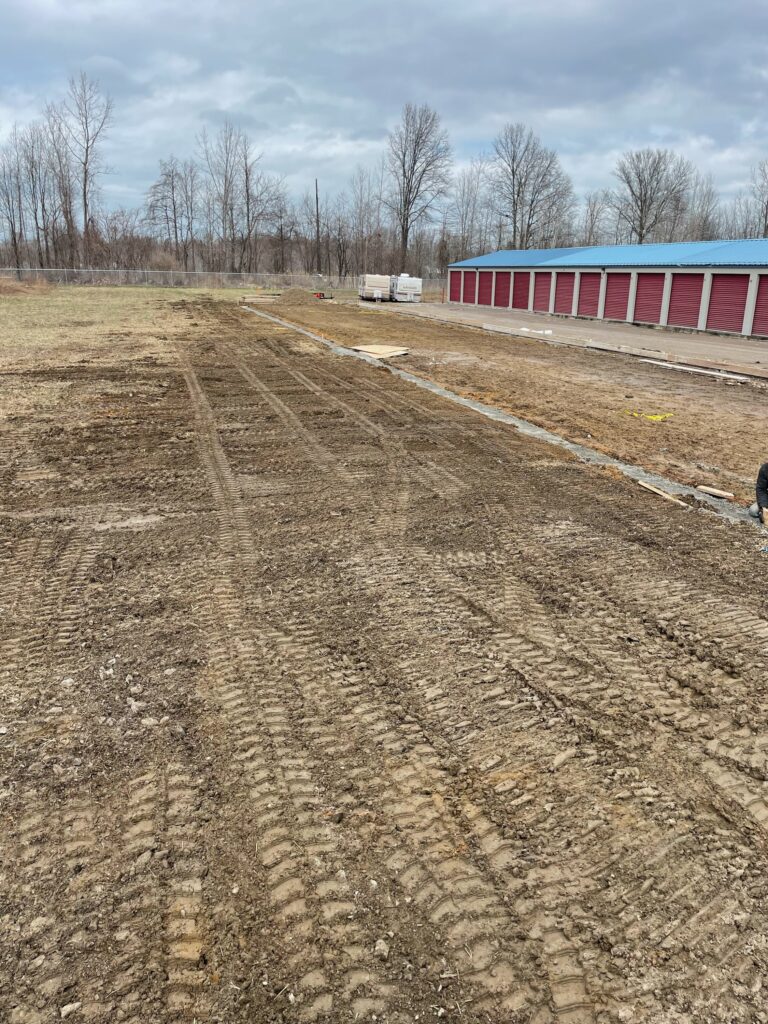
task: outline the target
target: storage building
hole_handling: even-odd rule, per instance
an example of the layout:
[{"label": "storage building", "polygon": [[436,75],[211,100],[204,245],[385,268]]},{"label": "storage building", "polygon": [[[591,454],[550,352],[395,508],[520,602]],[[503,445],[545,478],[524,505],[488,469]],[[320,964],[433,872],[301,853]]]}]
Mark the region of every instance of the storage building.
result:
[{"label": "storage building", "polygon": [[448,301],[455,303],[727,333],[768,337],[768,239],[564,248],[543,250],[504,250],[449,265]]}]

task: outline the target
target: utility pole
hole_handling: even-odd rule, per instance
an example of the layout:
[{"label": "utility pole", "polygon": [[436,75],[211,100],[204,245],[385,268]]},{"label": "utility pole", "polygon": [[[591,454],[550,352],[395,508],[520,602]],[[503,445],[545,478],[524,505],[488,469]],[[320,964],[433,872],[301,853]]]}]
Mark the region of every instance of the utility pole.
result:
[{"label": "utility pole", "polygon": [[316,261],[317,273],[321,274],[322,270],[321,259],[320,220],[319,199],[318,179],[315,179],[316,207]]}]

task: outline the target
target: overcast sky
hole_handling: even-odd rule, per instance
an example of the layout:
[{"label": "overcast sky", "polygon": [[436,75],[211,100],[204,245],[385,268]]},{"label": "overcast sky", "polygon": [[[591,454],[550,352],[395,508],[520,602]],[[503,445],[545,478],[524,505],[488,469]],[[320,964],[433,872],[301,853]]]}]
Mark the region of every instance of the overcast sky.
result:
[{"label": "overcast sky", "polygon": [[485,149],[505,121],[525,121],[558,151],[579,192],[609,184],[615,156],[628,147],[655,145],[675,147],[709,172],[727,197],[748,180],[750,164],[768,155],[768,2],[761,0],[413,0],[409,3],[357,0],[129,0],[0,0],[0,139],[14,122],[31,120],[46,100],[63,96],[68,76],[82,68],[114,97],[116,114],[106,156],[112,168],[104,193],[111,205],[139,203],[161,157],[192,155],[198,133],[229,118],[248,130],[268,169],[285,176],[289,189],[298,195],[318,177],[324,190],[340,188],[357,163],[375,164],[404,102],[428,102],[442,115],[460,164]]}]

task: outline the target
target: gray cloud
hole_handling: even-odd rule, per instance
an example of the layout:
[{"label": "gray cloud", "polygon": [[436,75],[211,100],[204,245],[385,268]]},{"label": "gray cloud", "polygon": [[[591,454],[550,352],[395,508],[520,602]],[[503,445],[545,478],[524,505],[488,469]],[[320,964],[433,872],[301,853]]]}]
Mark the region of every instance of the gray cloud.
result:
[{"label": "gray cloud", "polygon": [[329,191],[341,186],[356,164],[378,160],[387,134],[405,101],[427,101],[442,113],[460,162],[489,147],[494,135],[507,120],[524,120],[559,151],[579,191],[607,184],[616,155],[629,146],[667,144],[690,156],[729,195],[747,180],[750,164],[768,154],[768,7],[758,0],[663,0],[478,0],[464,5],[427,0],[405,7],[339,0],[332,5],[271,0],[4,0],[0,60],[0,137],[14,119],[26,122],[45,101],[63,94],[68,74],[83,67],[115,97],[116,121],[109,141],[109,201],[134,202],[152,178],[159,157],[192,154],[197,134],[229,117],[248,130],[268,169],[286,175],[289,186],[298,193],[318,176]]}]

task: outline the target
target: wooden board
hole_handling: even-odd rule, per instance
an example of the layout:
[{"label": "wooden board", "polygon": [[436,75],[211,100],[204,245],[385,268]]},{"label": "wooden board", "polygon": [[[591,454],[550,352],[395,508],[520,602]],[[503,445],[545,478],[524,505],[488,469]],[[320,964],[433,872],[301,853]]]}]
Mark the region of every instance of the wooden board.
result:
[{"label": "wooden board", "polygon": [[662,490],[639,479],[638,484],[645,489],[673,503],[688,510],[691,506]]},{"label": "wooden board", "polygon": [[355,350],[378,358],[385,359],[408,354],[409,349],[377,344],[371,344],[369,345],[362,345],[350,346]]},{"label": "wooden board", "polygon": [[724,499],[734,499],[735,497],[734,493],[721,490],[704,485],[697,485],[696,490],[714,497]]}]

